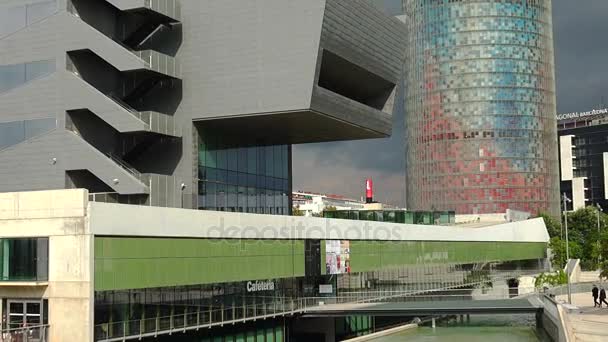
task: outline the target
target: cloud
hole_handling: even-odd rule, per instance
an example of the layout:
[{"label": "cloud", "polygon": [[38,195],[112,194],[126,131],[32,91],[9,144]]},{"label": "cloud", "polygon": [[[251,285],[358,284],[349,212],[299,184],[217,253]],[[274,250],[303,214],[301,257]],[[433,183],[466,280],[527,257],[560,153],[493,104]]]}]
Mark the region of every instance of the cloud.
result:
[{"label": "cloud", "polygon": [[[377,198],[396,204],[404,205],[405,181],[405,162],[403,110],[399,110],[394,118],[393,135],[390,139],[383,139],[302,145],[294,146],[294,189],[341,194],[358,198],[363,195],[363,185],[366,177],[373,177]],[[591,109],[598,106],[603,99],[608,107],[608,53],[606,15],[608,11],[608,0],[554,0],[553,4],[558,112],[571,112]]]}]

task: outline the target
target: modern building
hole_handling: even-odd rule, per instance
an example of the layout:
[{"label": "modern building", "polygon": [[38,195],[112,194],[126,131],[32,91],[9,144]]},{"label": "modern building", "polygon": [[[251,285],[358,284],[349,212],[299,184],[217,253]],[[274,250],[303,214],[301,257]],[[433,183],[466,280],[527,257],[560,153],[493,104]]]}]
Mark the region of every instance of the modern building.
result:
[{"label": "modern building", "polygon": [[599,205],[603,208],[608,208],[608,109],[604,108],[587,111],[562,114],[558,115],[558,126],[560,157],[561,190],[572,202],[567,203],[569,209],[577,209],[592,205]]},{"label": "modern building", "polygon": [[403,0],[409,30],[406,63],[407,80],[406,85],[407,207],[416,210],[456,210],[457,214],[505,213],[507,209],[536,213],[544,211],[557,215],[559,211],[559,173],[557,143],[552,15],[552,0],[495,1]]},{"label": "modern building", "polygon": [[364,201],[353,199],[338,195],[330,194],[319,194],[310,192],[294,191],[292,194],[293,206],[302,212],[304,216],[321,215],[326,208],[331,207],[340,210],[352,210],[363,209],[365,205]]},{"label": "modern building", "polygon": [[41,0],[5,1],[0,3],[0,192],[74,188],[88,188],[92,200],[157,206],[272,214],[289,214],[291,207],[291,144],[390,136],[395,94],[402,78],[405,49],[405,25],[364,1],[317,0],[289,2],[278,0],[234,1],[184,0]]},{"label": "modern building", "polygon": [[313,341],[333,341],[367,333],[382,327],[381,319],[367,316],[321,321],[298,319],[307,307],[316,306],[327,297],[366,295],[383,295],[387,292],[409,294],[456,289],[465,295],[482,284],[492,283],[493,287],[506,289],[506,284],[514,279],[547,270],[547,232],[542,219],[475,228],[466,228],[320,218],[194,210],[93,202],[85,189],[0,194],[0,303],[3,320],[2,338],[35,341],[243,341],[266,342],[298,340]]},{"label": "modern building", "polygon": [[546,269],[547,232],[542,219],[471,229],[287,216],[291,208],[291,144],[384,137],[391,133],[391,116],[402,79],[406,26],[362,0],[249,0],[0,0],[0,271],[0,298],[3,339],[58,342],[69,341],[176,341],[285,341],[290,335],[305,340],[331,340],[367,333],[381,324],[371,317],[349,317],[311,326],[298,321],[299,314],[322,297],[385,289],[418,293],[436,289],[471,289],[483,282],[499,283]]}]

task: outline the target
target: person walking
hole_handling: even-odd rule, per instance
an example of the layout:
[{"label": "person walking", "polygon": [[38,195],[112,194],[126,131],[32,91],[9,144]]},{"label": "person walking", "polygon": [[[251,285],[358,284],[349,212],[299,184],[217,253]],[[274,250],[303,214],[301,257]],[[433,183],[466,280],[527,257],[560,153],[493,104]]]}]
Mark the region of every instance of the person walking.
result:
[{"label": "person walking", "polygon": [[594,283],[592,290],[592,294],[594,302],[594,307],[596,307],[600,306],[600,305],[598,301],[599,290],[595,284]]},{"label": "person walking", "polygon": [[608,308],[608,302],[606,302],[606,293],[603,287],[600,289],[599,300],[600,309],[602,305],[603,302]]}]

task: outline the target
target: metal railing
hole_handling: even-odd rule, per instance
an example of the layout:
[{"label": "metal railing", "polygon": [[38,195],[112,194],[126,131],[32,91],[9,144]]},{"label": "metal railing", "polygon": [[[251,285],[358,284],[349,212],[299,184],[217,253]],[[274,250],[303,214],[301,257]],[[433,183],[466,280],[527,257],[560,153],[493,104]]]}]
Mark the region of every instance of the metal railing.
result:
[{"label": "metal railing", "polygon": [[[406,302],[450,301],[475,300],[508,300],[512,297],[512,289],[505,288],[491,293],[476,295],[474,300],[465,290],[401,291],[371,291],[349,292],[339,296],[327,297],[303,297],[299,298],[281,297],[234,297],[232,305],[220,304],[213,306],[166,305],[174,314],[125,321],[104,323],[95,326],[95,340],[104,342],[129,340],[200,329],[279,316],[302,314],[313,308],[318,308],[328,305],[376,303],[393,301]],[[538,295],[539,291],[535,288],[530,288],[528,295]],[[155,305],[164,305],[160,303]]]},{"label": "metal railing", "polygon": [[48,335],[49,325],[38,325],[36,326],[26,327],[10,329],[0,330],[0,342],[44,342],[48,341]]},{"label": "metal railing", "polygon": [[111,153],[106,153],[107,156],[118,165],[125,170],[143,182],[145,179],[142,174],[133,167],[119,157]]},{"label": "metal railing", "polygon": [[146,198],[142,198],[142,196],[138,195],[123,195],[116,192],[104,192],[100,193],[89,193],[89,201],[93,202],[110,203],[130,204],[135,205],[146,205]]}]

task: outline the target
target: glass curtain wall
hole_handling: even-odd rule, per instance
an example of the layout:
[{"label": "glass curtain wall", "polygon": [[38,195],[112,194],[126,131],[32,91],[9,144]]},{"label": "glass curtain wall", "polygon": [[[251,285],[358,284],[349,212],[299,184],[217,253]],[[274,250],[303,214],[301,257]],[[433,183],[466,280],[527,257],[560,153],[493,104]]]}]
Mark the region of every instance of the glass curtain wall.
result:
[{"label": "glass curtain wall", "polygon": [[220,133],[207,130],[201,130],[199,136],[199,209],[222,211],[282,215],[289,215],[291,211],[291,145],[274,145],[252,144]]},{"label": "glass curtain wall", "polygon": [[439,0],[405,0],[409,31],[407,65],[406,121],[408,181],[408,206],[417,210],[454,210],[460,214],[505,213],[508,208],[536,213],[542,211],[559,214],[559,174],[558,170],[551,0],[487,0],[465,1]]}]

